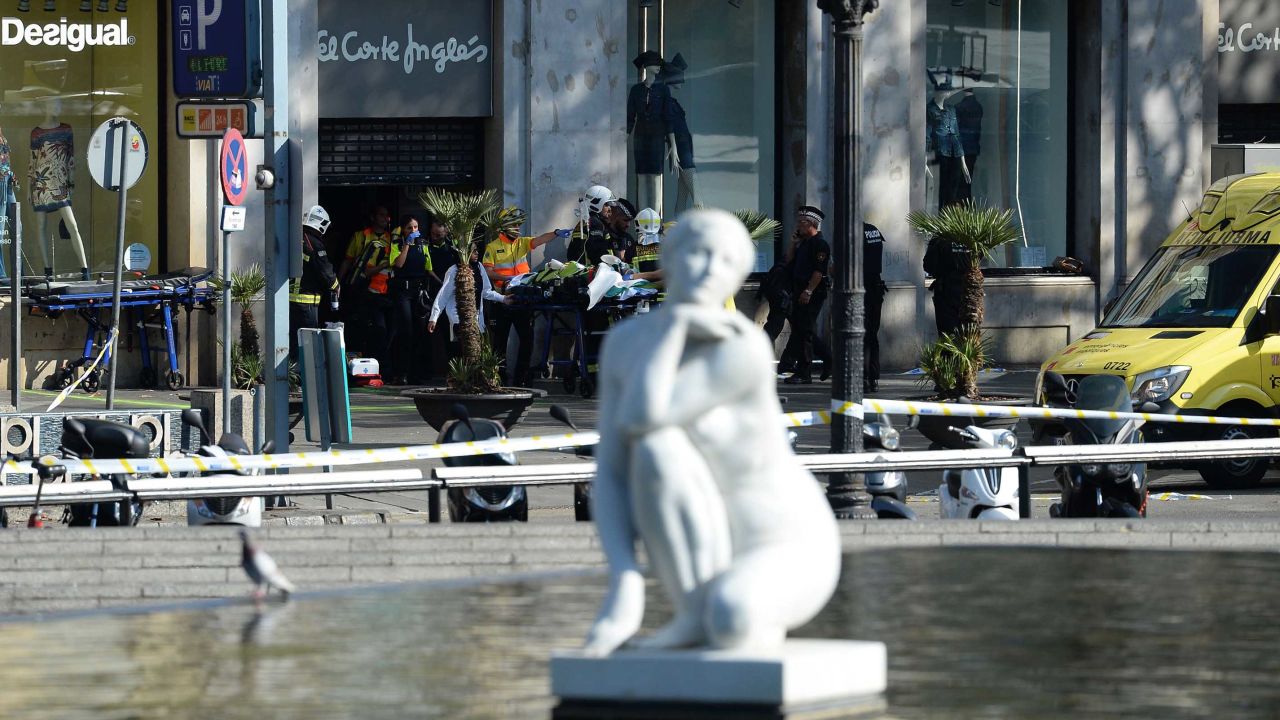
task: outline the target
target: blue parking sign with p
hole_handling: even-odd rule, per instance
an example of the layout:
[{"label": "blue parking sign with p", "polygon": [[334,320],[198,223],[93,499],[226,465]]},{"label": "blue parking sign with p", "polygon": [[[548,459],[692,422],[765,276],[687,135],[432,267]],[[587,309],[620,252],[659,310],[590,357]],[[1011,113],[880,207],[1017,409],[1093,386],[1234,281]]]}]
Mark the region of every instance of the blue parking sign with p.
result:
[{"label": "blue parking sign with p", "polygon": [[256,97],[260,95],[261,58],[260,13],[257,0],[171,0],[172,20],[173,77],[175,93],[180,99],[197,98],[237,98]]}]

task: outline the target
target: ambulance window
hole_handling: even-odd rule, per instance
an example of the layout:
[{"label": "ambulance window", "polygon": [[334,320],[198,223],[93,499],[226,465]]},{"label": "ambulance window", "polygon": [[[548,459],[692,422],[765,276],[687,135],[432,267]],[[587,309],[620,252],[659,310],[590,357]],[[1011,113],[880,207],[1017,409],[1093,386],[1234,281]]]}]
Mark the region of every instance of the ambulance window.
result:
[{"label": "ambulance window", "polygon": [[1163,247],[1143,269],[1105,318],[1103,325],[1109,327],[1227,327],[1232,324],[1270,266],[1277,252],[1277,246],[1261,245],[1202,245]]}]

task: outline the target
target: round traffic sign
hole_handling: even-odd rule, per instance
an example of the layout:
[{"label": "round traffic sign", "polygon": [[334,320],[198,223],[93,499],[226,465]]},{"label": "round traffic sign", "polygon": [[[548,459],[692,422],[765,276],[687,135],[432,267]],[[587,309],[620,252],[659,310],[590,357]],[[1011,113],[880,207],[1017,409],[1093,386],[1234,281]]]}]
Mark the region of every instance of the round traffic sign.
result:
[{"label": "round traffic sign", "polygon": [[[147,164],[148,146],[145,135],[140,127],[132,121],[122,117],[116,117],[103,122],[94,132],[89,142],[87,157],[90,173],[95,183],[107,190],[115,191],[132,188],[141,176]],[[123,183],[121,176],[122,166],[124,170]]]},{"label": "round traffic sign", "polygon": [[233,206],[241,206],[248,192],[248,162],[246,144],[239,130],[229,127],[223,137],[219,166],[219,174],[226,201]]},{"label": "round traffic sign", "polygon": [[145,245],[141,243],[133,243],[126,249],[125,262],[125,269],[132,271],[146,271],[151,266],[151,253],[149,248]]}]

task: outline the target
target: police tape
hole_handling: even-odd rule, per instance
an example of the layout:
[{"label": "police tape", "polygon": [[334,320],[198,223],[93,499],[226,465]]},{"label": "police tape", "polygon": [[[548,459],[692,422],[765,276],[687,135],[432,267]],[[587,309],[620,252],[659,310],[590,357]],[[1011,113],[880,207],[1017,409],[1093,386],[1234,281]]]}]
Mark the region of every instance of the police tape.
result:
[{"label": "police tape", "polygon": [[104,459],[60,459],[46,455],[33,463],[9,460],[0,465],[0,472],[30,474],[36,471],[36,463],[47,467],[57,465],[64,467],[69,475],[142,474],[162,474],[326,467],[404,461],[450,458],[535,450],[548,450],[597,444],[599,437],[594,431],[560,435],[494,439],[482,441],[383,448],[355,449],[279,454],[218,457],[190,456],[174,458]]},{"label": "police tape", "polygon": [[1038,407],[1034,406],[1005,406],[959,403],[941,403],[891,400],[864,399],[860,405],[850,402],[832,401],[832,412],[821,411],[784,414],[784,423],[798,427],[829,424],[833,414],[845,414],[861,418],[865,413],[964,418],[1062,419],[1139,420],[1152,423],[1197,424],[1230,426],[1234,425],[1268,427],[1280,427],[1280,419],[1202,415],[1186,415]]}]

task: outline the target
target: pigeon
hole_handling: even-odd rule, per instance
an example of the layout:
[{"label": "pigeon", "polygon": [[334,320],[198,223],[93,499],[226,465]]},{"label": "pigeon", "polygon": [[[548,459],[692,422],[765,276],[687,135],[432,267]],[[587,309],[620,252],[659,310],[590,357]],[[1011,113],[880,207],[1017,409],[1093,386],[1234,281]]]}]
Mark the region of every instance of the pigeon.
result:
[{"label": "pigeon", "polygon": [[295,592],[295,587],[280,571],[274,560],[264,551],[258,548],[250,539],[247,530],[241,530],[240,535],[242,542],[242,566],[250,580],[256,585],[253,593],[254,599],[262,599],[274,588],[279,589],[286,600],[291,592]]}]

